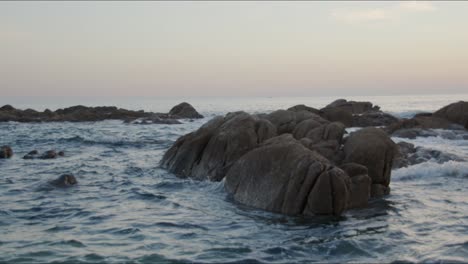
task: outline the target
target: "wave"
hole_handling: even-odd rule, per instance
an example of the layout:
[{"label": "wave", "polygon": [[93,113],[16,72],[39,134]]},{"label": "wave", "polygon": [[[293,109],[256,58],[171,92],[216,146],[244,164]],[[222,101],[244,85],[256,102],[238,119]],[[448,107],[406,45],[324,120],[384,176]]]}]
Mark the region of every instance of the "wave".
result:
[{"label": "wave", "polygon": [[392,172],[392,180],[397,181],[404,181],[424,178],[447,177],[464,178],[468,178],[468,162],[451,161],[441,164],[433,161],[429,161],[404,168],[397,169]]}]

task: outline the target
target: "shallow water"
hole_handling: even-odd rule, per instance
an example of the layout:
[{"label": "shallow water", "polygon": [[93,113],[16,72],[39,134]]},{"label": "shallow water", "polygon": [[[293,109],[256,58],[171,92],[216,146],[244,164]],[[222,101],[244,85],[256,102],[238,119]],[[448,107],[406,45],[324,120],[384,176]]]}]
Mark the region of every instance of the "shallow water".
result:
[{"label": "shallow water", "polygon": [[[196,129],[214,115],[242,109],[252,112],[265,112],[302,103],[317,107],[325,105],[334,98],[251,98],[230,100],[226,99],[187,99],[208,118],[178,125],[131,125],[116,121],[81,123],[58,123],[38,124],[0,123],[1,134],[0,145],[7,144],[13,147],[16,156],[9,160],[0,160],[0,262],[70,262],[74,263],[125,262],[149,263],[162,262],[264,262],[268,263],[311,262],[390,262],[395,261],[468,262],[468,162],[449,162],[442,164],[432,161],[393,171],[390,195],[382,199],[371,200],[369,208],[349,211],[340,217],[289,217],[256,210],[233,202],[225,193],[223,183],[201,182],[180,179],[157,166],[164,152],[180,136]],[[468,100],[468,96],[426,96],[419,100],[404,97],[352,98],[359,100],[370,100],[380,105],[384,110],[404,117],[422,111],[432,111],[457,100]],[[468,161],[468,141],[459,136],[447,137],[447,131],[437,131],[441,136],[404,141],[454,154]],[[121,107],[164,112],[182,99],[170,103],[159,100],[129,101]],[[34,149],[44,151],[50,149],[65,150],[66,157],[53,160],[22,160],[21,156]],[[79,182],[76,187],[65,189],[53,188],[48,182],[65,173],[73,173]],[[18,107],[55,108],[46,102],[37,102],[33,104],[13,104]]]}]

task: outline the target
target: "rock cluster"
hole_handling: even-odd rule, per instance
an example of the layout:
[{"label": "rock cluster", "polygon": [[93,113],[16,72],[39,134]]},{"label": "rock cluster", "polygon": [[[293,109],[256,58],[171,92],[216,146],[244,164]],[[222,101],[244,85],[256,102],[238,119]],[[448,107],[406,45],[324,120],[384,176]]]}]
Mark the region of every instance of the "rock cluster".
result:
[{"label": "rock cluster", "polygon": [[[214,118],[198,130],[181,137],[175,143],[165,154],[161,162],[161,166],[181,177],[188,177],[199,180],[225,181],[225,188],[237,202],[269,211],[293,215],[340,214],[347,209],[366,206],[370,195],[379,196],[389,193],[390,174],[396,146],[382,129],[366,128],[352,134],[344,141],[345,125],[341,122],[327,119],[321,110],[296,105],[288,110],[278,110],[268,114],[253,115],[243,112],[230,113],[223,117]],[[351,109],[356,112],[368,110],[368,104]]]},{"label": "rock cluster", "polygon": [[179,124],[177,119],[194,118],[204,118],[189,104],[184,102],[174,107],[170,113],[160,113],[146,112],[142,110],[138,111],[127,110],[113,106],[88,107],[80,105],[52,111],[47,109],[41,112],[31,109],[24,110],[16,109],[10,105],[6,105],[0,108],[0,122],[14,121],[21,122],[61,122],[65,121],[74,122],[83,122],[100,121],[114,119],[129,122],[139,119],[146,120],[142,123]]}]

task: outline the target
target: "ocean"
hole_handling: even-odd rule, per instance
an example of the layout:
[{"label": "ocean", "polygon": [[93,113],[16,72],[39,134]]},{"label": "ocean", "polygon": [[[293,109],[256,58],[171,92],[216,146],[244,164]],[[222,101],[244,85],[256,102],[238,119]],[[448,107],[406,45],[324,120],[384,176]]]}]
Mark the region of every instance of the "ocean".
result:
[{"label": "ocean", "polygon": [[[195,130],[214,116],[241,110],[252,113],[270,112],[300,104],[321,108],[338,97],[266,97],[130,98],[86,98],[2,97],[0,105],[10,104],[17,108],[54,109],[80,104],[90,106],[111,105],[134,110],[166,112],[173,106],[184,101],[191,103],[205,118],[198,120],[185,120],[179,125],[152,124],[148,125],[127,124],[114,120],[79,123],[0,123],[0,145],[10,145],[15,153],[12,159],[0,160],[0,263],[168,263],[191,262],[203,263],[238,262],[250,263],[347,262],[468,262],[468,141],[461,135],[442,130],[435,130],[437,136],[412,139],[392,138],[396,143],[402,141],[456,155],[466,161],[451,161],[441,164],[434,160],[392,171],[391,195],[371,200],[368,208],[349,210],[341,216],[291,217],[258,210],[236,203],[230,199],[224,189],[223,182],[204,182],[180,179],[158,166],[163,154],[180,136]],[[411,117],[418,112],[432,112],[450,103],[462,100],[468,101],[468,94],[452,95],[357,96],[344,98],[349,100],[370,101],[380,106],[382,110],[399,117]],[[65,157],[52,160],[23,160],[22,156],[34,149],[41,151],[52,149],[65,151]],[[65,173],[75,174],[79,184],[71,188],[61,189],[50,186],[48,182]]]}]

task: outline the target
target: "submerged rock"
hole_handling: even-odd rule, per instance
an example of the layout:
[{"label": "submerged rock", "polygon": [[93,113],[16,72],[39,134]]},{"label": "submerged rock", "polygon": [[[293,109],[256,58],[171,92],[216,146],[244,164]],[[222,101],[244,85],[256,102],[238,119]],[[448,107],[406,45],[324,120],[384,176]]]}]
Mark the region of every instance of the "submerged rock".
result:
[{"label": "submerged rock", "polygon": [[24,156],[23,155],[23,159],[54,159],[59,157],[63,157],[65,156],[65,152],[63,151],[59,151],[58,153],[54,150],[49,150],[41,154],[36,150],[32,150],[34,151],[31,151]]},{"label": "submerged rock", "polygon": [[2,159],[11,158],[13,155],[13,151],[11,147],[6,145],[1,147],[0,148],[0,159]]},{"label": "submerged rock", "polygon": [[50,182],[51,185],[58,187],[62,187],[62,188],[66,187],[70,187],[77,184],[78,183],[75,177],[75,176],[69,174],[65,174],[63,175],[62,175],[56,179]]}]

